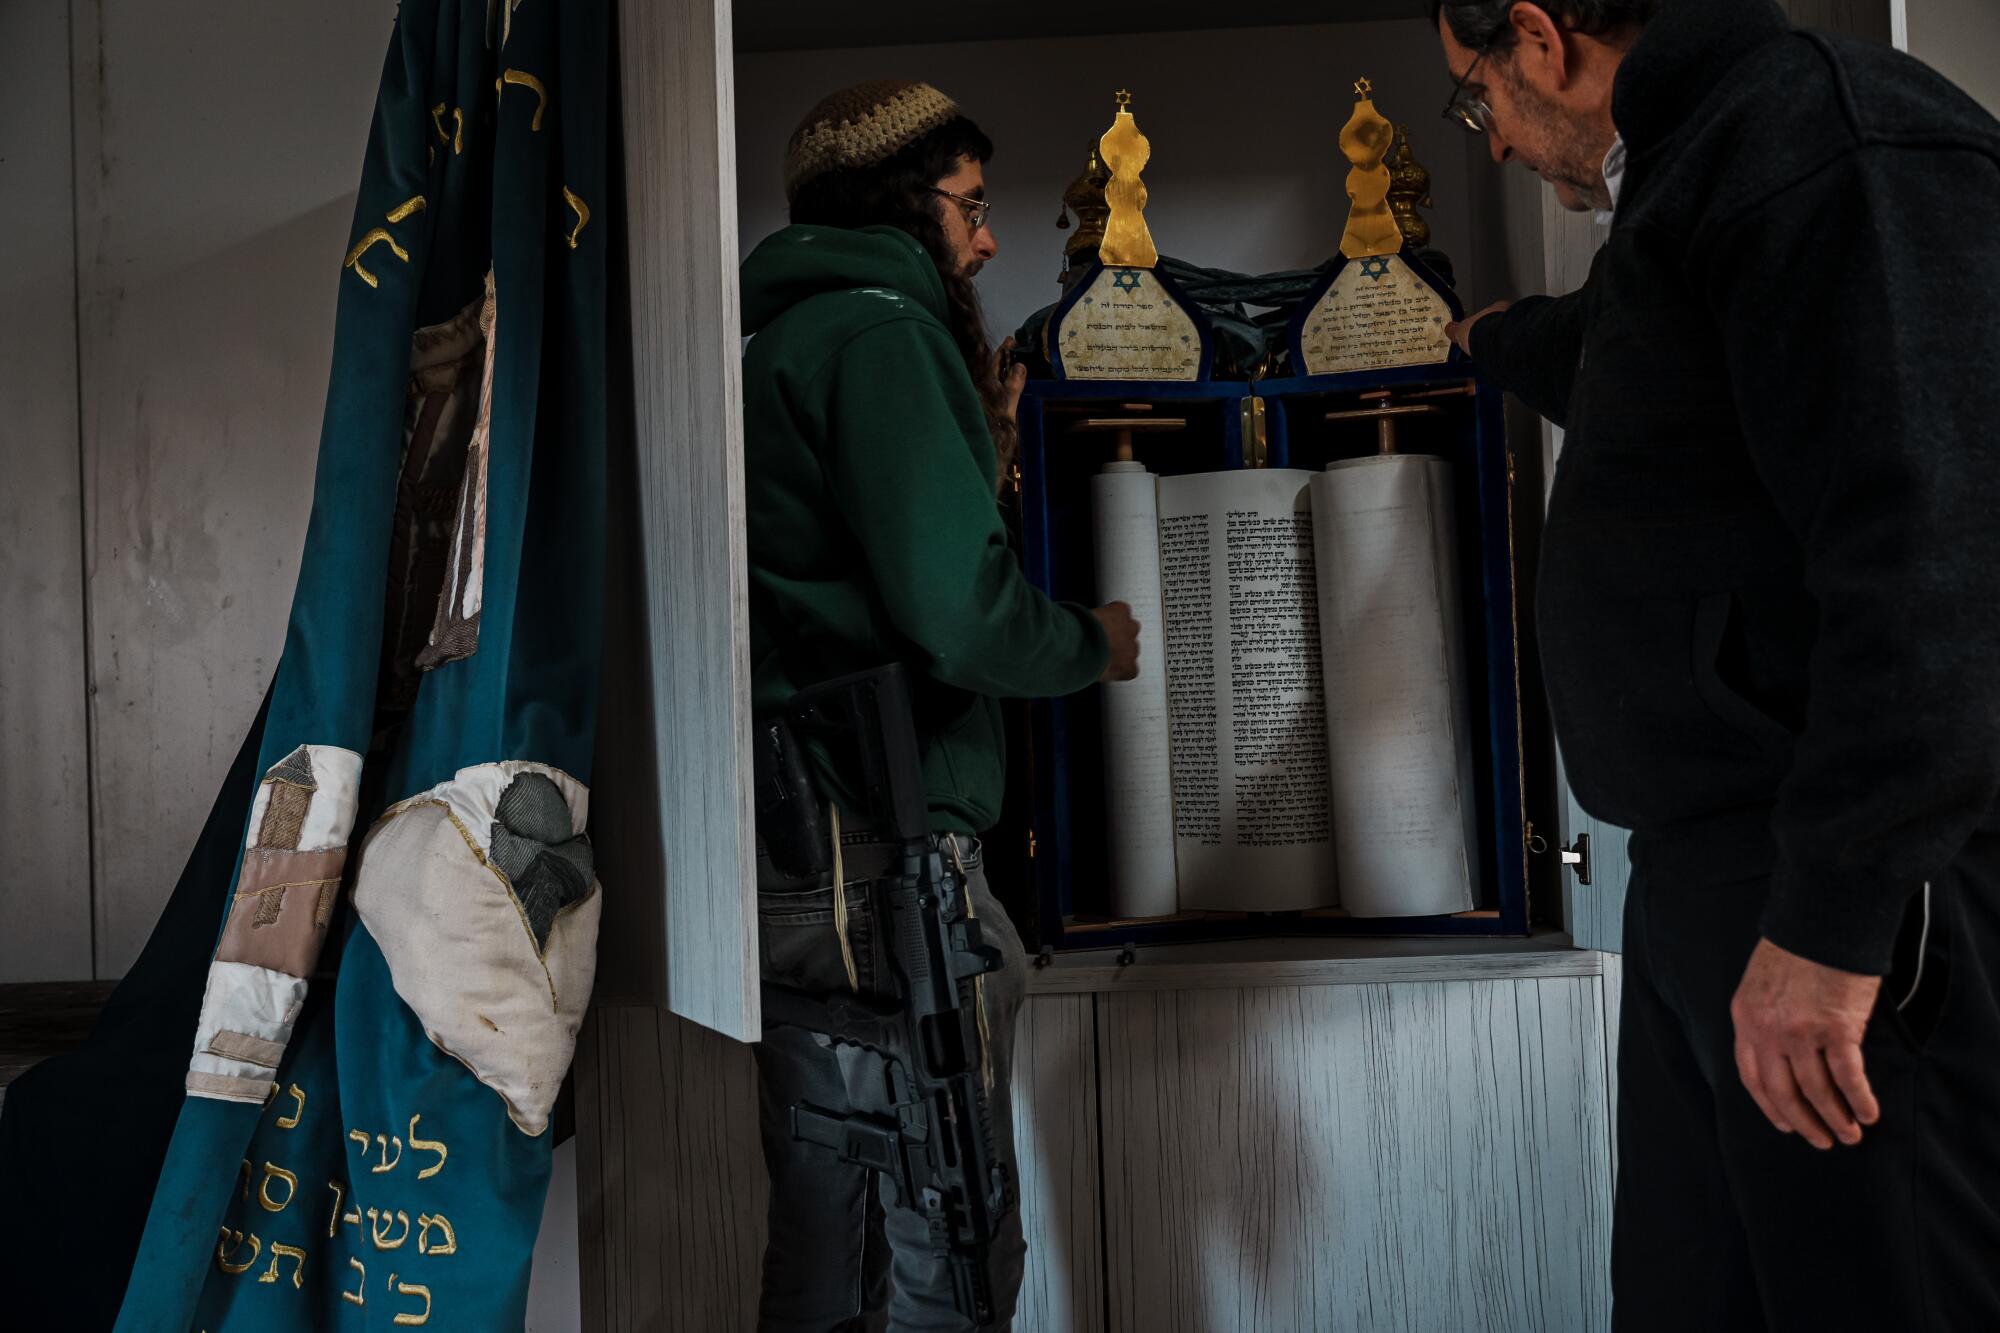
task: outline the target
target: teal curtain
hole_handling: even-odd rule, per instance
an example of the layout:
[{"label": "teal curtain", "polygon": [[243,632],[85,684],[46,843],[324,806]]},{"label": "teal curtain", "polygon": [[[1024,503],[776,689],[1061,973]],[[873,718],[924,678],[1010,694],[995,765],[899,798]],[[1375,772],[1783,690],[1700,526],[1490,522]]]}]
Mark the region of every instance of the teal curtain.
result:
[{"label": "teal curtain", "polygon": [[8,1224],[10,1287],[33,1286],[49,1327],[181,1330],[519,1328],[550,1169],[551,1113],[590,988],[600,896],[585,830],[602,632],[607,240],[612,218],[610,13],[598,0],[404,0],[388,48],[347,252],[340,256],[334,358],[308,530],[283,654],[267,700],[154,939],[87,1048],[25,1078],[7,1105],[0,1160],[11,1213],[47,1203],[39,1226]]}]

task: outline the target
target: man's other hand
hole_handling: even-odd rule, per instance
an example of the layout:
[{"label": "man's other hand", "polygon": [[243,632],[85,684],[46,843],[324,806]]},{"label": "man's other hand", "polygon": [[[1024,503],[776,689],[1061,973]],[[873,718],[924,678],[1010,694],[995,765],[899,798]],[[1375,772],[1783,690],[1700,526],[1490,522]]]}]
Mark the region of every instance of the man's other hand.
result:
[{"label": "man's other hand", "polygon": [[1446,334],[1455,345],[1468,356],[1471,356],[1470,336],[1473,325],[1488,315],[1504,311],[1509,308],[1511,302],[1503,300],[1492,304],[1460,320],[1448,323],[1445,327]]},{"label": "man's other hand", "polygon": [[1139,625],[1133,618],[1130,606],[1123,602],[1114,602],[1095,609],[1094,613],[1103,627],[1110,649],[1110,660],[1100,679],[1104,681],[1124,681],[1134,679],[1138,673],[1139,643]]},{"label": "man's other hand", "polygon": [[1742,1081],[1761,1110],[1781,1132],[1796,1132],[1820,1150],[1831,1148],[1835,1139],[1850,1146],[1859,1143],[1864,1125],[1874,1125],[1881,1114],[1865,1072],[1861,1044],[1882,979],[1833,969],[1791,953],[1766,940],[1758,941],[1730,1007],[1735,1031],[1735,1058]]}]

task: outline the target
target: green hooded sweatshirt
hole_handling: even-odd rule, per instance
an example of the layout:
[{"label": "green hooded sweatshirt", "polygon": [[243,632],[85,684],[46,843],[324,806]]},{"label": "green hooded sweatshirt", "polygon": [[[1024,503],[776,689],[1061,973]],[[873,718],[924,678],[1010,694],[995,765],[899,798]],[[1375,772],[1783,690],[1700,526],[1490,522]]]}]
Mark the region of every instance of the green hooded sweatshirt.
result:
[{"label": "green hooded sweatshirt", "polygon": [[[1027,582],[1008,543],[996,500],[997,462],[982,404],[948,328],[945,288],[933,263],[915,239],[892,227],[845,229],[792,226],[763,241],[743,265],[745,445],[754,708],[770,710],[807,685],[899,660],[911,671],[933,828],[977,834],[993,825],[1001,808],[1006,770],[999,698],[1056,696],[1083,689],[1101,676],[1109,656],[1102,628],[1087,607],[1053,602]],[[816,754],[824,790],[845,809],[856,811],[855,785]]]}]

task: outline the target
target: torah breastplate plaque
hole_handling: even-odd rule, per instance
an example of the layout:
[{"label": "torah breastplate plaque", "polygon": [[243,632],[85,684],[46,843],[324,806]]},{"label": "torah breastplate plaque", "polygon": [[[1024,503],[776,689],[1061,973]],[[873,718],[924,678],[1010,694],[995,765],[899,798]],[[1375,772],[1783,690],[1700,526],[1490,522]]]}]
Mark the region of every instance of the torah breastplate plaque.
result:
[{"label": "torah breastplate plaque", "polygon": [[1073,380],[1131,381],[1196,381],[1200,376],[1203,347],[1202,334],[1193,317],[1167,289],[1156,272],[1148,269],[1106,266],[1093,276],[1078,297],[1061,312],[1053,347],[1062,378]]},{"label": "torah breastplate plaque", "polygon": [[1309,376],[1443,363],[1451,357],[1452,345],[1444,327],[1455,317],[1448,301],[1400,255],[1380,255],[1351,260],[1344,264],[1310,309],[1299,327],[1300,369]]}]

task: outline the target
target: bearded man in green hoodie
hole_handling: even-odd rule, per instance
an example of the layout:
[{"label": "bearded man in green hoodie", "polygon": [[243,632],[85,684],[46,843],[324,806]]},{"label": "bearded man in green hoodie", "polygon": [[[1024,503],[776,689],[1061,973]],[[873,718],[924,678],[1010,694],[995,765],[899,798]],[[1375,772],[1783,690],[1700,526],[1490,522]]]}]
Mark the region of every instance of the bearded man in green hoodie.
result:
[{"label": "bearded man in green hoodie", "polygon": [[[1027,583],[1008,544],[996,492],[1015,450],[1014,414],[1025,372],[1004,372],[985,332],[973,276],[996,255],[983,174],[993,145],[948,97],[925,84],[884,80],[837,92],[812,109],[790,140],[785,165],[791,224],[754,250],[743,266],[745,423],[754,707],[769,711],[807,685],[895,661],[912,677],[932,828],[946,857],[962,866],[985,938],[1006,960],[982,988],[997,1151],[1014,1170],[1008,1076],[1026,961],[1018,936],[981,872],[978,837],[1000,814],[1006,759],[999,700],[1061,695],[1137,674],[1137,628],[1123,603],[1095,609],[1053,602]],[[871,1173],[792,1140],[789,1109],[798,1100],[837,1106],[880,1070],[879,1061],[782,1027],[758,1044],[762,1135],[772,1192],[759,1333],[821,1333],[879,1327],[883,1312],[894,1331],[968,1329],[919,1215],[894,1206]],[[841,832],[845,882],[837,900],[830,876],[791,881],[759,858],[760,922],[764,979],[822,994],[883,991],[890,985],[884,942],[871,937],[870,881],[900,862],[899,851],[850,817]],[[995,1307],[1011,1319],[1025,1252],[1017,1212],[994,1247]],[[860,810],[854,778],[815,756],[819,787],[833,810]]]}]

